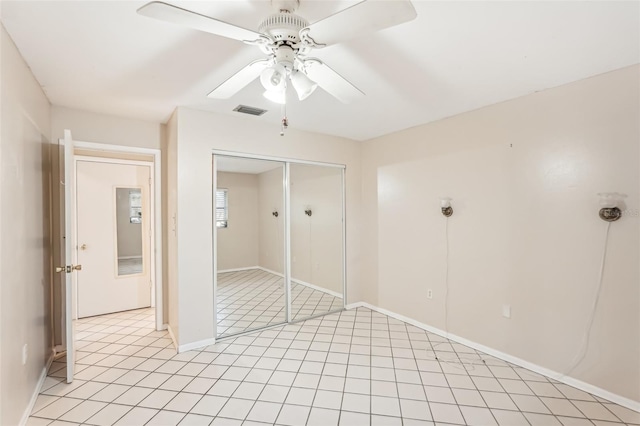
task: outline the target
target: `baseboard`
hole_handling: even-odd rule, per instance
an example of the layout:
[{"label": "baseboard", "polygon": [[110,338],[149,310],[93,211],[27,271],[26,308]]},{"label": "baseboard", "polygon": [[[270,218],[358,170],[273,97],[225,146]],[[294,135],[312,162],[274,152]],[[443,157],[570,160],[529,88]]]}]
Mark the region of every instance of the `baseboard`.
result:
[{"label": "baseboard", "polygon": [[314,290],[318,291],[331,295],[340,299],[342,299],[342,294],[339,293],[331,290],[325,289],[315,285],[299,280],[295,279],[291,279],[292,282],[308,287]]},{"label": "baseboard", "polygon": [[208,338],[210,339],[206,339],[178,346],[178,353],[180,353],[192,350],[201,348],[215,344],[215,338]]},{"label": "baseboard", "polygon": [[364,307],[396,319],[464,345],[502,360],[519,366],[535,372],[544,376],[594,395],[630,409],[636,411],[640,412],[640,402],[616,394],[596,386],[565,375],[522,359],[505,353],[442,330],[396,313],[370,304],[365,302],[358,302],[347,305],[347,309],[352,309],[360,307]]},{"label": "baseboard", "polygon": [[166,328],[176,350],[177,351],[178,351],[178,347],[177,340],[170,325],[168,324],[166,324]]},{"label": "baseboard", "polygon": [[257,266],[252,266],[252,267],[232,268],[230,269],[218,270],[218,273],[222,273],[235,272],[247,271],[255,269],[263,269]]},{"label": "baseboard", "polygon": [[[338,298],[342,299],[342,294],[331,290],[325,289],[315,285],[305,282],[301,280],[291,278],[291,282],[302,285],[310,288],[317,291],[323,292]],[[260,266],[250,269],[258,269],[263,271],[280,277],[284,277],[284,275],[282,274]]]},{"label": "baseboard", "polygon": [[54,359],[55,355],[55,348],[54,348],[45,365],[41,373],[31,398],[28,405],[25,410],[19,424],[20,426],[24,426],[27,422],[39,395],[43,384],[47,376],[47,373]]},{"label": "baseboard", "polygon": [[157,330],[157,331],[161,331],[168,330],[168,324],[162,324]]}]

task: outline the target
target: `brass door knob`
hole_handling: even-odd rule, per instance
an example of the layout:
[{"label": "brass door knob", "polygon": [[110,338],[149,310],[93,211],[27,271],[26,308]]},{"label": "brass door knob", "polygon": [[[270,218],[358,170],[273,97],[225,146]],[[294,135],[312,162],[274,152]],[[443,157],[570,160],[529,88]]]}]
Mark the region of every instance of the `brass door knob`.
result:
[{"label": "brass door knob", "polygon": [[82,269],[82,265],[72,265],[72,270],[81,271]]},{"label": "brass door knob", "polygon": [[56,267],[55,270],[56,273],[61,273],[67,270],[66,269],[65,267]]},{"label": "brass door knob", "polygon": [[82,244],[80,248],[82,249],[80,250],[85,250],[87,249],[87,245],[86,244]]}]

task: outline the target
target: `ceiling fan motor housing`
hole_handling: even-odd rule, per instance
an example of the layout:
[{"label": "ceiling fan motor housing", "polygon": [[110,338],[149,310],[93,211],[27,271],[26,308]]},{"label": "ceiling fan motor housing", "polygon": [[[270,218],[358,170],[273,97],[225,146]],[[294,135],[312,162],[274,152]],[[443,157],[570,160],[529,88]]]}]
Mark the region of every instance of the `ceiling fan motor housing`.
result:
[{"label": "ceiling fan motor housing", "polygon": [[277,45],[281,45],[285,44],[293,48],[297,48],[300,41],[299,31],[308,26],[308,21],[293,13],[286,11],[280,11],[279,13],[273,14],[264,19],[259,27],[259,31],[270,36]]}]

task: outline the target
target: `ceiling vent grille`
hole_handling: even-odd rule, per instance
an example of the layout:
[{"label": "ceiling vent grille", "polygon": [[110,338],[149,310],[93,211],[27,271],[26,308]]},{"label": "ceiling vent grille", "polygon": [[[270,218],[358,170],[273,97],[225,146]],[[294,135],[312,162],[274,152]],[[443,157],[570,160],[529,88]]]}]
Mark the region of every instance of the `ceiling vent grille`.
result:
[{"label": "ceiling vent grille", "polygon": [[233,111],[256,116],[260,116],[267,112],[267,110],[243,105],[238,105],[237,107],[233,109]]}]

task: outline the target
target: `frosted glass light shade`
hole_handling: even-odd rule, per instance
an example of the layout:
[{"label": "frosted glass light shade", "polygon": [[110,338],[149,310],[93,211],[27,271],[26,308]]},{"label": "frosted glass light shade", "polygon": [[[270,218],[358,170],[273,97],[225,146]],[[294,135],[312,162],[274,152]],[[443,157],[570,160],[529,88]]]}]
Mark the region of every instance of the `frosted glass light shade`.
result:
[{"label": "frosted glass light shade", "polygon": [[304,100],[314,92],[317,87],[317,83],[314,82],[310,79],[303,73],[299,71],[294,71],[291,75],[291,81],[300,101]]},{"label": "frosted glass light shade", "polygon": [[276,64],[263,70],[260,76],[260,81],[264,88],[268,91],[281,91],[285,89],[286,83],[287,72],[285,68],[282,64]]}]

